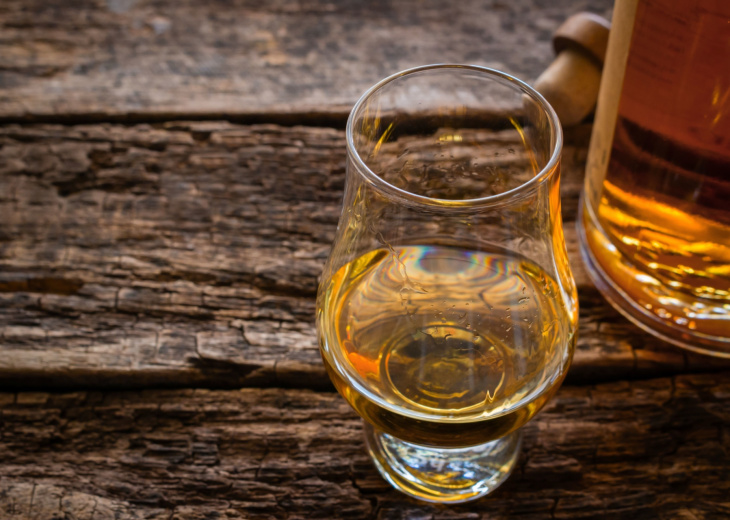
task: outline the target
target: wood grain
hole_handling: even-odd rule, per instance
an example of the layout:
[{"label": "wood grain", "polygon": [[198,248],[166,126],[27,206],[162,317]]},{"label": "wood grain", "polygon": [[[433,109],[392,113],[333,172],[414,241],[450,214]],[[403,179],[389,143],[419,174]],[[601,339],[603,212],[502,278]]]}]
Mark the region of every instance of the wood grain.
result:
[{"label": "wood grain", "polygon": [[[319,358],[313,325],[315,288],[337,224],[344,179],[344,132],[327,128],[236,125],[224,122],[174,122],[156,125],[0,126],[0,326],[0,385],[8,389],[53,388],[112,388],[158,386],[230,387],[268,385],[330,388]],[[579,259],[574,225],[589,125],[568,132],[564,151],[562,192],[568,244],[581,302],[579,342],[569,380],[582,383],[622,378],[648,377],[686,371],[718,370],[729,365],[714,359],[688,355],[643,333],[612,310],[591,285]]]},{"label": "wood grain", "polygon": [[342,117],[364,90],[382,78],[409,67],[431,63],[452,62],[493,66],[528,80],[536,78],[552,60],[551,34],[570,13],[587,9],[606,15],[613,4],[611,0],[557,0],[545,3],[532,0],[465,0],[447,5],[439,0],[379,0],[374,2],[314,0],[289,1],[217,0],[207,2],[160,0],[4,0],[0,6],[0,121],[150,121],[184,117],[243,118],[249,122],[316,121],[343,121]]},{"label": "wood grain", "polygon": [[9,520],[190,519],[429,519],[433,520],[714,519],[730,517],[730,375],[728,362],[687,354],[639,331],[608,306],[590,282],[580,261],[574,226],[590,126],[568,129],[563,157],[563,210],[569,251],[581,302],[579,343],[567,384],[552,403],[525,428],[525,446],[516,472],[500,490],[482,501],[453,508],[427,506],[396,493],[377,475],[363,448],[360,420],[332,390],[319,359],[313,325],[316,282],[335,231],[344,181],[344,120],[355,99],[374,82],[405,67],[437,62],[465,62],[496,67],[530,81],[552,60],[551,33],[572,11],[591,10],[607,16],[613,0],[466,0],[448,5],[436,0],[329,1],[171,0],[3,0],[0,4],[0,387],[13,393],[0,393],[0,518]]},{"label": "wood grain", "polygon": [[37,394],[0,394],[0,516],[6,520],[65,518],[81,520],[123,518],[166,519],[244,519],[302,518],[499,520],[504,519],[720,519],[730,514],[730,373],[562,388],[553,403],[526,426],[524,448],[515,473],[497,492],[483,500],[463,506],[444,508],[418,503],[394,491],[377,474],[364,451],[360,421],[338,395],[304,390],[250,389],[237,391],[179,390],[109,393]]}]

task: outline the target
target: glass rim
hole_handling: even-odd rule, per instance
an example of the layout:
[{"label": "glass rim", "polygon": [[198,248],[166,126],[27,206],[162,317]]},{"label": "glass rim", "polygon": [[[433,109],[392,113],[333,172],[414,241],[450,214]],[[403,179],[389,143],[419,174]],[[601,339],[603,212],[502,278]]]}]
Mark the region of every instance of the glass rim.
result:
[{"label": "glass rim", "polygon": [[[507,200],[513,200],[530,191],[550,178],[557,169],[563,145],[563,135],[558,116],[552,107],[542,95],[525,82],[511,75],[493,68],[475,65],[450,63],[440,63],[414,67],[400,71],[383,79],[368,89],[357,101],[350,112],[346,126],[346,140],[347,152],[358,172],[371,186],[385,194],[416,206],[427,206],[435,208],[480,208],[500,204]],[[357,151],[354,142],[353,131],[355,115],[369,98],[386,85],[400,78],[421,72],[440,69],[457,69],[468,70],[503,80],[516,87],[535,101],[547,115],[552,138],[551,143],[552,150],[550,158],[540,172],[518,186],[504,192],[483,197],[459,200],[434,198],[416,194],[391,184],[371,170]]]}]

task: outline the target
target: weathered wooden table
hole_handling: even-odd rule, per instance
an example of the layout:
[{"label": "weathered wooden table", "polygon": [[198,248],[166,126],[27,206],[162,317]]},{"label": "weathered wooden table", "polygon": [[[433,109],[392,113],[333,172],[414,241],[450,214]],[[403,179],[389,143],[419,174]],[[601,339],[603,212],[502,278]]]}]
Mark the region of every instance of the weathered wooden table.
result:
[{"label": "weathered wooden table", "polygon": [[315,284],[336,226],[344,178],[344,123],[350,106],[366,87],[388,74],[415,65],[443,61],[487,64],[532,81],[551,60],[550,34],[568,14],[585,8],[608,15],[611,0],[466,0],[450,4],[428,0],[362,2],[314,0],[285,1],[3,0],[0,10],[0,387],[0,519],[418,518],[425,519],[730,518],[730,363],[685,353],[637,330],[607,305],[587,278],[577,251],[574,224],[590,125],[567,129],[562,190],[567,236],[581,303],[579,344],[568,380],[555,400],[526,429],[525,447],[515,474],[492,497],[451,509],[426,505],[399,495],[380,479],[363,449],[360,421],[330,386],[319,359],[313,327]]}]

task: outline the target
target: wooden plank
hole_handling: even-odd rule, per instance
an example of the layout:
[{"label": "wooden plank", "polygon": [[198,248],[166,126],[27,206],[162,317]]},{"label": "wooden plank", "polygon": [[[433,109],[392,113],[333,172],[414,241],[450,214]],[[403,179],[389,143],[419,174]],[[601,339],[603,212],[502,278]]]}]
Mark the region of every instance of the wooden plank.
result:
[{"label": "wooden plank", "polygon": [[360,421],[337,394],[301,390],[251,389],[238,391],[178,390],[113,393],[38,394],[0,394],[0,516],[8,520],[66,518],[103,520],[115,518],[174,519],[246,519],[301,518],[488,520],[513,519],[720,519],[730,515],[730,373],[562,388],[549,406],[525,427],[524,448],[514,475],[490,497],[467,505],[445,508],[416,502],[389,488],[372,467],[363,445]]},{"label": "wooden plank", "polygon": [[0,6],[0,119],[19,121],[62,121],[157,120],[177,117],[234,118],[267,114],[266,122],[274,121],[270,113],[277,112],[279,121],[314,120],[338,121],[365,89],[385,76],[412,66],[442,62],[471,63],[496,67],[528,80],[536,78],[552,59],[551,34],[572,13],[586,8],[607,15],[613,0],[557,0],[549,2],[534,0],[465,0],[446,6],[439,0],[376,1],[371,2],[315,0],[289,1],[218,0],[203,2],[192,0],[117,0],[69,2],[62,0],[4,0]]},{"label": "wooden plank", "polygon": [[[13,389],[46,388],[103,388],[198,385],[220,387],[267,385],[329,387],[318,353],[313,325],[316,284],[336,227],[344,178],[344,132],[324,128],[234,125],[217,121],[158,125],[22,126],[0,126],[0,323],[0,386]],[[721,369],[729,363],[701,356],[691,356],[659,342],[627,322],[606,304],[588,279],[580,261],[574,226],[589,127],[584,126],[567,133],[562,186],[568,245],[581,299],[579,342],[569,380],[583,382]]]}]

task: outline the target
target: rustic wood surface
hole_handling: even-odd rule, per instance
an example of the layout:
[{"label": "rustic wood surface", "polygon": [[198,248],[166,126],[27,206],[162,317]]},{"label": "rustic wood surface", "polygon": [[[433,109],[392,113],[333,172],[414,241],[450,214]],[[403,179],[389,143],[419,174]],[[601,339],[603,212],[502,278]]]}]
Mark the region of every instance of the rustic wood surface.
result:
[{"label": "rustic wood surface", "polygon": [[[8,126],[0,129],[0,333],[4,353],[0,358],[0,385],[9,389],[174,386],[275,386],[329,387],[318,353],[313,323],[316,283],[335,231],[344,179],[344,132],[336,129],[264,125],[244,126],[221,122],[173,123],[156,125]],[[569,377],[576,382],[657,376],[682,372],[729,369],[730,363],[693,355],[665,345],[627,322],[605,303],[587,277],[577,251],[575,221],[589,125],[567,132],[562,183],[565,225],[581,303],[578,347]]]},{"label": "rustic wood surface", "polygon": [[345,113],[364,90],[379,79],[406,68],[429,63],[454,62],[492,66],[533,81],[552,59],[551,35],[568,14],[585,9],[607,15],[612,0],[486,0],[465,0],[445,4],[442,0],[381,0],[366,2],[351,0],[310,0],[288,1],[218,0],[202,2],[195,0],[3,0],[0,4],[0,118],[9,121],[52,120],[57,121],[166,120],[172,117],[239,118],[267,122],[342,121]]},{"label": "rustic wood surface", "polygon": [[562,388],[554,402],[525,428],[524,449],[514,474],[498,491],[480,502],[449,508],[421,504],[394,491],[376,474],[363,445],[360,421],[337,394],[304,390],[254,389],[234,391],[212,390],[177,390],[109,393],[35,394],[0,394],[0,517],[6,520],[68,518],[80,520],[124,518],[145,519],[252,519],[293,518],[494,520],[505,519],[718,519],[730,516],[730,373]]},{"label": "rustic wood surface", "polygon": [[492,497],[449,509],[421,504],[392,490],[376,473],[363,448],[360,421],[331,387],[319,360],[313,326],[315,284],[336,228],[344,179],[344,124],[349,108],[365,88],[388,74],[417,64],[450,61],[494,66],[530,81],[552,60],[551,33],[570,13],[585,9],[607,15],[613,0],[466,0],[445,6],[442,1],[215,0],[211,2],[157,0],[3,0],[0,4],[0,388],[13,393],[0,393],[0,520],[353,518],[392,519],[717,519],[730,517],[730,362],[685,353],[638,330],[607,305],[587,277],[577,251],[575,219],[590,129],[587,124],[566,131],[562,191],[567,240],[581,303],[579,344],[566,384],[546,410],[526,426],[524,450],[515,474]]}]

